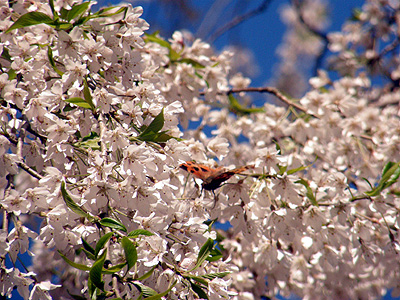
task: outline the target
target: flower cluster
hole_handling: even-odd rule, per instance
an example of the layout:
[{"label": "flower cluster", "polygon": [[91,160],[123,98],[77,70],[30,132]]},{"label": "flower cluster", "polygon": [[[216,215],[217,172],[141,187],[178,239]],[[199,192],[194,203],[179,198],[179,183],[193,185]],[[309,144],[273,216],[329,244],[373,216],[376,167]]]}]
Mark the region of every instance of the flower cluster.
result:
[{"label": "flower cluster", "polygon": [[[143,297],[182,299],[257,299],[261,296],[296,295],[309,299],[374,299],[384,294],[387,287],[399,291],[399,231],[400,121],[398,109],[399,90],[396,69],[391,65],[391,89],[377,87],[365,73],[355,72],[333,81],[324,70],[310,80],[311,88],[297,103],[276,90],[268,89],[290,107],[267,104],[258,108],[246,106],[250,80],[232,71],[233,52],[215,53],[209,45],[183,32],[175,32],[168,41],[155,34],[144,34],[150,27],[141,17],[142,9],[129,6],[111,7],[92,13],[89,2],[58,1],[12,2],[2,0],[0,28],[0,126],[0,204],[4,214],[0,251],[1,273],[0,294],[9,296],[15,287],[25,299],[57,299],[71,295],[128,299]],[[231,174],[229,183],[213,191],[204,190],[178,166],[189,159],[213,167],[217,158],[222,165],[250,166],[244,176]],[[372,0],[364,7],[360,20],[378,25],[388,14],[377,14],[376,9],[387,10],[387,4]],[[382,38],[399,31],[399,16],[391,18],[384,29],[375,32],[375,38]],[[337,48],[332,34],[330,46],[338,50],[343,73],[351,63],[342,58],[348,46],[347,33],[342,33],[342,48]],[[30,270],[17,269],[18,256],[26,252],[34,256]],[[231,225],[227,231],[216,230],[215,221]],[[355,36],[358,27],[346,25]],[[218,176],[207,170],[210,180]],[[40,229],[32,231],[39,218]],[[207,136],[204,128],[213,128]],[[51,283],[56,273],[57,284]]]}]

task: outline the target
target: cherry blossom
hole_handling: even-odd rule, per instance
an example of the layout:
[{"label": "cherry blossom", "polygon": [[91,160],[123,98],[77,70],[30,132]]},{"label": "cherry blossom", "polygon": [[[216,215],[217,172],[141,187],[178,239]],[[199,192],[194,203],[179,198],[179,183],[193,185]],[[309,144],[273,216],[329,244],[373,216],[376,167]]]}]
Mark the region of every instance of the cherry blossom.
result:
[{"label": "cherry blossom", "polygon": [[[166,297],[176,299],[254,299],[294,294],[305,299],[375,299],[385,295],[387,288],[399,292],[399,197],[400,125],[398,108],[399,92],[399,61],[394,54],[398,52],[399,19],[394,1],[368,0],[357,15],[338,32],[325,34],[324,1],[309,0],[283,7],[282,15],[290,28],[278,53],[286,61],[280,65],[275,87],[255,90],[273,94],[277,100],[254,108],[251,80],[237,71],[240,66],[236,58],[245,55],[231,47],[219,53],[208,44],[186,31],[176,31],[170,39],[151,32],[149,24],[141,18],[144,9],[129,4],[88,13],[94,2],[55,1],[51,6],[47,1],[0,3],[0,49],[3,54],[0,59],[0,204],[3,214],[3,227],[0,233],[1,295],[10,296],[14,288],[24,299],[58,299],[71,293],[89,298],[99,297],[110,298]],[[192,160],[205,166],[251,166],[245,172],[233,175],[223,186],[211,191],[203,191],[201,179],[194,180],[178,168],[181,163]],[[329,60],[339,75],[321,69],[310,79],[298,67],[301,57],[318,57],[330,49]],[[16,263],[23,252],[35,256],[29,269],[19,268]],[[218,229],[221,223],[227,224],[228,230]],[[14,263],[10,268],[4,264],[7,259]]]}]

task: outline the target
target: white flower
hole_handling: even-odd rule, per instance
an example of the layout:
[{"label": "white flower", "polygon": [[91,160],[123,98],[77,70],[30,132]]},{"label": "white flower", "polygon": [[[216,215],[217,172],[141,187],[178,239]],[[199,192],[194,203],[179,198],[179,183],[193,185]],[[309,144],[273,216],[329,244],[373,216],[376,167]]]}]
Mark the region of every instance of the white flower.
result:
[{"label": "white flower", "polygon": [[229,148],[228,150],[229,144],[225,138],[218,138],[218,137],[209,141],[207,148],[210,152],[211,154],[215,156],[220,160],[222,160],[227,154],[229,150]]}]

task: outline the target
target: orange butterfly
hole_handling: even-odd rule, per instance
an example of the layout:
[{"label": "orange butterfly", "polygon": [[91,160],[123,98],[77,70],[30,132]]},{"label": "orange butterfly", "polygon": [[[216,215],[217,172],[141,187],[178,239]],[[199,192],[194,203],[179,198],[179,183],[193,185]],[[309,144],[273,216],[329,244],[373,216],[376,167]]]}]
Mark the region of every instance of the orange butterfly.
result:
[{"label": "orange butterfly", "polygon": [[221,186],[222,183],[226,181],[234,175],[239,174],[247,170],[247,169],[254,168],[254,166],[246,166],[235,168],[236,169],[226,171],[224,167],[211,168],[205,165],[199,164],[192,161],[188,161],[180,165],[180,169],[181,168],[199,178],[203,181],[202,186],[203,189],[213,191]]}]

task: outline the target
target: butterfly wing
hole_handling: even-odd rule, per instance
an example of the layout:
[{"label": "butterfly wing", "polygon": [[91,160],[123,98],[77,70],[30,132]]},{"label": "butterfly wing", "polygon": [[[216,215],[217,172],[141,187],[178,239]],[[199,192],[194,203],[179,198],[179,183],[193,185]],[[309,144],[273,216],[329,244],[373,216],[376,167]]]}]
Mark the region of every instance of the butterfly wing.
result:
[{"label": "butterfly wing", "polygon": [[203,181],[202,185],[205,190],[214,190],[220,187],[222,183],[226,181],[234,175],[239,174],[255,166],[245,166],[234,169],[233,170],[225,171],[223,167],[213,168],[204,165],[198,164],[192,161],[188,161],[180,165],[180,169],[181,168],[199,178]]},{"label": "butterfly wing", "polygon": [[222,172],[223,168],[221,167],[215,168],[211,168],[207,166],[199,164],[196,163],[192,161],[188,161],[180,165],[180,169],[181,168],[188,172],[192,174],[196,177],[199,178],[204,181],[208,178],[212,177],[221,172]]},{"label": "butterfly wing", "polygon": [[211,176],[203,180],[203,188],[206,190],[214,190],[220,187],[222,183],[226,181],[232,177],[233,175],[242,173],[243,172],[250,168],[253,168],[253,166],[244,166],[232,170],[226,171],[222,171],[218,172],[213,176]]}]

